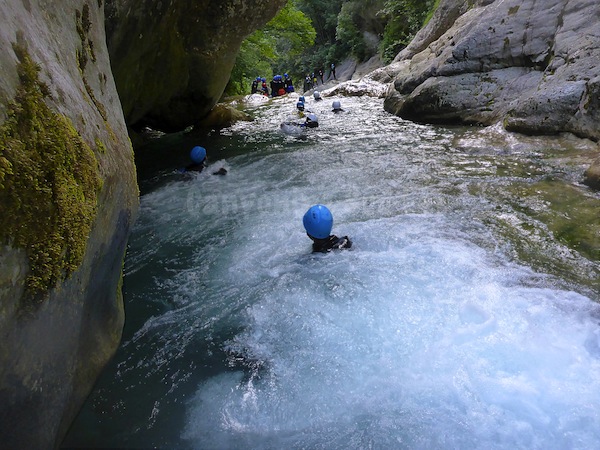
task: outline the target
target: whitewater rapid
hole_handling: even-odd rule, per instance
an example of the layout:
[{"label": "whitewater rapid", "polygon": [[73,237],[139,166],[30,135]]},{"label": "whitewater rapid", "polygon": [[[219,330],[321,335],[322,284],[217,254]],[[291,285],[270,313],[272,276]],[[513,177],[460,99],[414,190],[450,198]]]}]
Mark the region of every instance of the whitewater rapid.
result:
[{"label": "whitewater rapid", "polygon": [[[321,125],[300,139],[280,133],[279,123],[294,116],[294,98],[255,107],[256,120],[225,130],[206,144],[211,165],[204,172],[185,177],[171,169],[156,172],[143,188],[140,216],[131,237],[125,269],[124,289],[128,315],[123,345],[80,419],[87,431],[74,432],[71,443],[96,442],[165,448],[224,449],[465,449],[587,449],[600,447],[600,298],[594,287],[600,267],[559,242],[527,209],[507,205],[508,187],[520,182],[542,181],[554,163],[544,162],[535,144],[504,140],[501,147],[490,142],[484,131],[432,127],[409,123],[385,113],[378,98],[342,98],[343,114],[330,112],[331,99],[309,103]],[[314,203],[326,204],[334,215],[333,233],[351,237],[353,249],[326,254],[310,254],[311,243],[302,227],[302,215]],[[536,253],[523,258],[514,250],[525,242]],[[573,273],[560,273],[559,262],[569,265]],[[187,141],[180,151],[180,166],[187,156]],[[220,166],[229,170],[226,176],[211,175]]]}]

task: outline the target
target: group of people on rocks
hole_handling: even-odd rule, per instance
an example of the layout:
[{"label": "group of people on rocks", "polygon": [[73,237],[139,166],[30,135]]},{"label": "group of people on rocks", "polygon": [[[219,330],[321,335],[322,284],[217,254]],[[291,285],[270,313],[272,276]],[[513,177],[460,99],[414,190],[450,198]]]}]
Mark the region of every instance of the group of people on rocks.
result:
[{"label": "group of people on rocks", "polygon": [[270,88],[267,86],[265,77],[256,77],[253,81],[251,87],[251,94],[262,93],[263,95],[275,97],[284,95],[294,91],[293,79],[286,72],[283,76],[279,75],[275,75],[270,83]]},{"label": "group of people on rocks", "polygon": [[321,85],[328,81],[332,78],[335,80],[337,80],[335,68],[335,64],[332,62],[329,75],[325,81],[324,76],[324,72],[322,68],[320,68],[309,74],[307,73],[304,79],[304,90],[305,92],[319,85],[319,80]]},{"label": "group of people on rocks", "polygon": [[[251,94],[255,94],[259,93],[266,96],[277,97],[295,91],[293,82],[291,77],[287,72],[283,76],[279,75],[275,75],[270,83],[268,87],[265,77],[256,77],[253,81],[251,87]],[[320,68],[305,76],[303,88],[305,92],[312,89],[318,85],[320,79],[320,83],[322,86],[325,82],[323,69]],[[330,67],[330,72],[327,81],[332,78],[337,81],[335,65],[333,62]]]},{"label": "group of people on rocks", "polygon": [[251,87],[251,93],[253,94],[260,93],[267,96],[269,95],[269,90],[264,77],[256,77],[253,81]]}]

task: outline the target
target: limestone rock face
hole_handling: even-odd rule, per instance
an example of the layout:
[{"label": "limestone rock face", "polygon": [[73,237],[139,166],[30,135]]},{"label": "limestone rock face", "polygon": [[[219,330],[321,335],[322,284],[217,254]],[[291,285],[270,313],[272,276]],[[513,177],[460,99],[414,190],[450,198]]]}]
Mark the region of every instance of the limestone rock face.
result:
[{"label": "limestone rock face", "polygon": [[424,122],[481,124],[487,125],[502,121],[507,130],[536,134],[570,133],[600,141],[600,77],[597,68],[600,57],[600,3],[594,0],[442,0],[432,20],[396,59],[395,80],[386,97],[385,109],[407,119]]},{"label": "limestone rock face", "polygon": [[[14,449],[52,448],[58,446],[101,370],[114,353],[119,343],[124,318],[120,285],[123,258],[129,230],[136,213],[138,192],[132,150],[110,66],[104,30],[104,12],[102,2],[65,0],[51,4],[42,0],[7,0],[0,3],[0,126],[9,122],[10,105],[23,81],[17,71],[20,52],[26,52],[33,63],[39,65],[39,79],[47,88],[45,103],[52,112],[90,148],[102,184],[97,193],[97,206],[93,215],[89,236],[84,236],[85,251],[82,261],[71,274],[34,303],[23,303],[23,295],[30,266],[25,249],[13,246],[11,240],[0,244],[0,447]],[[0,217],[9,214],[6,204],[0,204]],[[0,156],[5,155],[5,141],[0,143]],[[73,142],[65,141],[64,148],[67,154]],[[41,162],[49,155],[40,154]]]},{"label": "limestone rock face", "polygon": [[197,0],[107,0],[106,4],[108,44],[113,71],[127,123],[131,126],[146,125],[165,131],[178,131],[203,119],[219,100],[224,90],[243,39],[270,20],[287,0],[225,0],[219,1]]},{"label": "limestone rock face", "polygon": [[[550,0],[546,2],[513,0],[479,2],[478,6],[467,9],[467,2],[460,0],[443,1],[429,28],[423,29],[413,44],[398,56],[398,60],[409,58],[411,62],[398,74],[387,102],[387,108],[405,117],[427,121],[450,121],[489,124],[503,118],[508,129],[537,133],[552,133],[567,131],[596,139],[600,138],[598,98],[598,76],[595,69],[600,53],[600,35],[595,31],[600,17],[600,4],[591,0]],[[451,24],[448,18],[456,18]]]}]

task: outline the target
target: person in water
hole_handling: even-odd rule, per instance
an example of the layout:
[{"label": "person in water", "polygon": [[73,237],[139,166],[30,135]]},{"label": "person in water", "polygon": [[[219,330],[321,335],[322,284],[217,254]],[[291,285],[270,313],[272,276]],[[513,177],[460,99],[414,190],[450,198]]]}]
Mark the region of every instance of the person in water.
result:
[{"label": "person in water", "polygon": [[[192,161],[183,171],[186,172],[200,172],[206,167],[207,163],[207,159],[206,148],[199,146],[195,146],[190,153],[190,157]],[[213,171],[213,175],[223,175],[227,174],[227,170],[222,166],[218,171],[214,172]]]},{"label": "person in water", "polygon": [[206,149],[200,146],[196,146],[192,148],[190,153],[190,157],[192,161],[185,169],[186,172],[194,171],[197,172],[201,172],[206,166],[207,161],[206,160]]},{"label": "person in water", "polygon": [[[297,127],[301,129],[306,128],[315,128],[319,126],[318,117],[314,113],[310,113],[306,115],[305,122],[300,123],[293,121],[287,121],[281,123],[280,128],[284,131],[290,127]],[[303,115],[303,111],[299,111],[299,114]]]},{"label": "person in water", "polygon": [[329,209],[320,203],[309,208],[303,218],[303,224],[308,236],[313,242],[312,249],[313,253],[318,252],[326,253],[338,249],[351,249],[352,243],[347,235],[340,238],[331,234],[333,223],[333,218]]},{"label": "person in water", "polygon": [[339,100],[335,100],[332,104],[332,111],[336,113],[344,111],[343,110],[341,106],[341,102]]}]

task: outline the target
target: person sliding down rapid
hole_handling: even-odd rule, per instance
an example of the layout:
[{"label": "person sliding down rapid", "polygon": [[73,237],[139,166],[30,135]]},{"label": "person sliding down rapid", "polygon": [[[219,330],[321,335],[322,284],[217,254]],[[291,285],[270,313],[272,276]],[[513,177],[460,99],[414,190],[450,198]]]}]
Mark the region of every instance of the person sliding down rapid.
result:
[{"label": "person sliding down rapid", "polygon": [[[310,128],[315,128],[319,126],[318,121],[318,117],[313,113],[309,113],[306,117],[305,123],[301,123],[290,121],[281,123],[280,128],[283,130],[289,127],[297,127],[301,129]],[[298,109],[301,114],[303,110],[298,108]],[[302,103],[301,107],[303,108],[304,106]]]},{"label": "person sliding down rapid", "polygon": [[[207,156],[206,149],[200,146],[196,146],[191,149],[190,156],[192,162],[181,171],[184,172],[200,172],[206,167],[207,163]],[[212,173],[215,175],[223,175],[227,174],[227,170],[223,167],[217,171]]]},{"label": "person sliding down rapid", "polygon": [[311,207],[305,214],[303,218],[303,222],[307,235],[313,242],[312,249],[313,253],[318,252],[326,253],[338,249],[349,249],[353,245],[348,236],[338,237],[330,234],[333,226],[333,217],[329,209],[325,205],[318,204]]},{"label": "person sliding down rapid", "polygon": [[341,106],[341,105],[340,101],[337,100],[332,103],[332,110],[335,114],[336,113],[344,111]]},{"label": "person sliding down rapid", "polygon": [[207,156],[205,148],[200,146],[196,146],[192,148],[190,153],[190,157],[192,161],[187,167],[186,165],[185,171],[188,172],[192,171],[201,172],[206,166],[207,161],[206,160],[206,156]]}]

